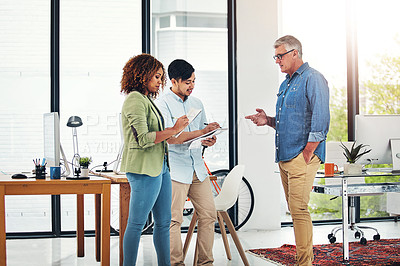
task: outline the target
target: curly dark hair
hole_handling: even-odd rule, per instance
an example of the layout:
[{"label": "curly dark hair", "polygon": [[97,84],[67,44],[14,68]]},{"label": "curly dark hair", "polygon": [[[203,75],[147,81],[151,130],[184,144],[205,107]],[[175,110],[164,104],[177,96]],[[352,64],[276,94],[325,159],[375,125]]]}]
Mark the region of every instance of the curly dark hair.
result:
[{"label": "curly dark hair", "polygon": [[[163,74],[161,78],[163,82],[161,87],[164,88],[166,81],[166,76],[164,67],[162,63],[152,56],[148,54],[142,54],[130,58],[126,64],[123,69],[123,73],[121,81],[121,92],[127,95],[128,94],[133,91],[137,91],[143,94],[147,91],[147,87],[148,83],[153,77],[156,73],[158,69],[162,68]],[[155,98],[158,94],[158,92],[154,93],[149,93],[150,96]]]}]

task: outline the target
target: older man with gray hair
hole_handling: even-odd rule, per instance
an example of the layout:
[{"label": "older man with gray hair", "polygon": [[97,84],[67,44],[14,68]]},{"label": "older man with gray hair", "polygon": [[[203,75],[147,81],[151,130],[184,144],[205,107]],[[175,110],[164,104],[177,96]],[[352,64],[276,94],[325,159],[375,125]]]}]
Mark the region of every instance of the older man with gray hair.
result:
[{"label": "older man with gray hair", "polygon": [[296,261],[298,265],[312,265],[313,257],[313,246],[312,239],[313,233],[312,222],[308,208],[308,204],[314,179],[319,166],[325,159],[325,142],[329,127],[330,118],[329,109],[329,90],[327,82],[321,73],[310,67],[307,62],[303,64],[302,55],[302,45],[295,37],[288,35],[277,39],[274,44],[275,52],[273,58],[280,68],[282,72],[287,74],[279,89],[277,96],[276,113],[274,117],[269,116],[261,109],[256,109],[257,114],[245,116],[258,126],[267,125],[275,129],[276,161],[279,166],[282,184],[284,189],[286,200],[292,217],[296,244]]}]

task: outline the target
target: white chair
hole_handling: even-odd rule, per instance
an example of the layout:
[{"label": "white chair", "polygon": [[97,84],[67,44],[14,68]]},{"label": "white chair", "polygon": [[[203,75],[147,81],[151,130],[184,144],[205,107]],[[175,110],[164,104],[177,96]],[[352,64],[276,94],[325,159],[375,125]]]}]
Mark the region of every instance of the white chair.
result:
[{"label": "white chair", "polygon": [[[220,228],[226,253],[229,260],[231,260],[231,255],[227,238],[227,234],[224,223],[225,222],[228,230],[231,235],[244,264],[245,266],[250,265],[246,257],[242,246],[240,242],[233,224],[227,212],[227,210],[235,204],[237,200],[241,181],[244,174],[245,169],[244,165],[238,165],[233,168],[225,178],[220,192],[218,196],[214,198],[215,205],[217,212],[218,223]],[[197,219],[197,215],[195,210],[192,218],[187,234],[183,250],[183,259],[185,258],[190,242],[192,236],[196,225]],[[196,246],[193,265],[197,265],[197,246]]]}]

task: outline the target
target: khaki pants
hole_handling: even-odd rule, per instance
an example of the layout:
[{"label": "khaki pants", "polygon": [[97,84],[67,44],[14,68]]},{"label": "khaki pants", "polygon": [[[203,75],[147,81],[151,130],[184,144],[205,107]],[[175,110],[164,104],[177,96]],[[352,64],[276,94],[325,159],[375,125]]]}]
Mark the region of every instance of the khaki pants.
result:
[{"label": "khaki pants", "polygon": [[171,219],[170,234],[171,265],[184,265],[183,260],[183,256],[181,234],[181,225],[183,221],[183,211],[185,202],[188,196],[189,197],[198,215],[197,235],[198,261],[198,265],[213,265],[213,253],[212,253],[214,238],[214,227],[217,216],[210,181],[208,177],[202,182],[199,181],[195,173],[194,172],[192,184],[185,184],[174,181],[172,181],[172,202],[171,211],[172,219]]},{"label": "khaki pants", "polygon": [[283,162],[279,162],[279,166],[282,183],[284,190],[287,203],[292,217],[296,244],[296,260],[298,265],[312,265],[313,257],[313,241],[312,243],[313,234],[312,221],[308,209],[308,205],[315,176],[320,164],[320,160],[315,154],[307,165],[301,152],[297,157],[289,161]]}]

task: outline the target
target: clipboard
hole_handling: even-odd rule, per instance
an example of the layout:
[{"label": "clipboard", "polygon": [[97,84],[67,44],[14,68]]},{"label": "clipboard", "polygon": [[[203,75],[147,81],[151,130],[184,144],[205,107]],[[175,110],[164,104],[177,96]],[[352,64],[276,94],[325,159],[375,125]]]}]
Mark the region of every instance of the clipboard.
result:
[{"label": "clipboard", "polygon": [[205,139],[212,136],[217,135],[228,130],[228,128],[218,128],[214,130],[197,137],[186,141],[181,144],[188,144],[193,142],[197,140],[200,140]]}]

